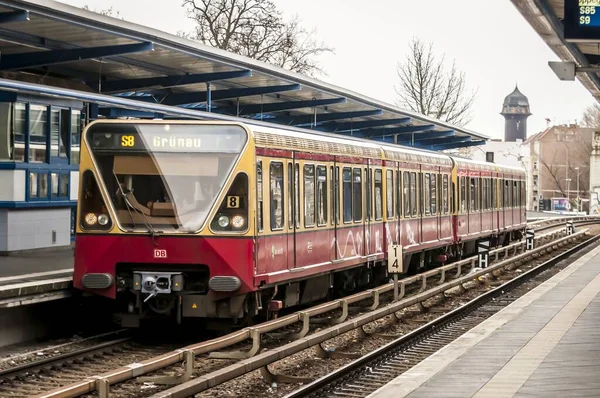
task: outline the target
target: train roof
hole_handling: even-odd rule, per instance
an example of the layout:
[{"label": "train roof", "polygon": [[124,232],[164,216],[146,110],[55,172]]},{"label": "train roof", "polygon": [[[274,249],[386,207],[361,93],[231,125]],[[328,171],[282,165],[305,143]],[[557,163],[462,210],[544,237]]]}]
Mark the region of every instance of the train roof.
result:
[{"label": "train roof", "polygon": [[475,168],[479,170],[493,171],[502,172],[512,172],[525,173],[525,170],[522,168],[511,166],[487,162],[460,157],[452,156],[453,160],[456,162],[459,167],[463,166],[464,167]]}]

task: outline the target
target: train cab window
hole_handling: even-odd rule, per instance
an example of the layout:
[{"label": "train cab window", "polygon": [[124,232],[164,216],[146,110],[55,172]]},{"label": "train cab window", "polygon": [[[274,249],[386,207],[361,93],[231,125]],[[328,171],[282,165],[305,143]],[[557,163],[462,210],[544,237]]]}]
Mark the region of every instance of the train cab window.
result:
[{"label": "train cab window", "polygon": [[411,174],[410,172],[410,184],[411,208],[412,216],[415,217],[417,216],[417,210],[418,212],[417,205],[417,176],[416,172],[412,172]]},{"label": "train cab window", "polygon": [[431,178],[429,173],[425,173],[424,178],[425,178],[424,183],[424,187],[425,209],[425,215],[429,215],[431,212],[430,203],[431,205],[431,199],[430,182]]},{"label": "train cab window", "polygon": [[431,214],[433,215],[437,214],[437,194],[436,175],[434,174],[431,175],[430,186],[430,191],[431,195],[430,202]]},{"label": "train cab window", "polygon": [[327,170],[325,166],[317,166],[317,226],[323,226],[327,224]]},{"label": "train cab window", "polygon": [[279,162],[271,162],[270,167],[270,226],[272,231],[278,230],[282,230],[284,226],[284,207],[283,170],[283,163]]},{"label": "train cab window", "polygon": [[448,195],[448,175],[443,175],[442,190],[443,210],[444,214],[448,214],[449,209],[448,202],[449,202]]},{"label": "train cab window", "polygon": [[295,164],[294,167],[294,212],[295,228],[298,229],[300,228],[300,179],[299,164]]},{"label": "train cab window", "polygon": [[394,170],[386,170],[386,215],[388,219],[394,218],[394,191],[395,193],[394,186]]},{"label": "train cab window", "polygon": [[303,169],[304,185],[304,227],[311,227],[315,225],[315,170],[314,165],[304,165]]},{"label": "train cab window", "polygon": [[460,212],[464,212],[463,213],[467,211],[467,193],[465,177],[463,176],[464,177],[460,177],[460,195],[459,199],[460,203]]},{"label": "train cab window", "polygon": [[375,218],[376,221],[382,220],[383,216],[382,190],[383,183],[382,178],[382,169],[376,169],[374,173],[374,196]]},{"label": "train cab window", "polygon": [[294,198],[293,179],[293,166],[291,162],[288,165],[288,178],[287,182],[288,190],[288,228],[291,229],[293,228],[294,222],[293,201],[298,200]]},{"label": "train cab window", "polygon": [[353,194],[352,200],[353,204],[353,218],[355,222],[362,221],[362,193],[361,174],[361,170],[358,168],[353,168],[353,186],[352,190]]},{"label": "train cab window", "polygon": [[262,161],[257,161],[257,199],[258,205],[257,214],[258,230],[260,233],[263,229],[263,195],[262,172]]},{"label": "train cab window", "polygon": [[411,201],[412,194],[410,190],[410,182],[409,173],[404,171],[403,176],[403,184],[404,206],[404,216],[407,217],[411,217],[412,215],[411,204],[410,199]]}]

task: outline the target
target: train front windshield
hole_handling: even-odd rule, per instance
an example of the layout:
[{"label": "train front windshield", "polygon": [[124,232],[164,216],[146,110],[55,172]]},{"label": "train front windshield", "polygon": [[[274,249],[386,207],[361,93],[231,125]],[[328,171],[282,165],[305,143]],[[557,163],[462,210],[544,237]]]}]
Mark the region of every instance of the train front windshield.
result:
[{"label": "train front windshield", "polygon": [[119,123],[115,124],[100,123],[90,127],[87,134],[88,144],[121,226],[126,229],[152,231],[188,233],[200,230],[242,151],[247,139],[247,132],[239,126],[215,125]]}]

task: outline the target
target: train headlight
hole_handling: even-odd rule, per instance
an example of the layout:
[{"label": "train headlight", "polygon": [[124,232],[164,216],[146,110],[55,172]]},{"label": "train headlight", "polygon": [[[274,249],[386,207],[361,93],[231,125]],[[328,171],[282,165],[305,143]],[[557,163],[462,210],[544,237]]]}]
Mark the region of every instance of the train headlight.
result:
[{"label": "train headlight", "polygon": [[218,223],[221,228],[226,228],[228,225],[229,227],[229,221],[230,223],[229,217],[228,217],[224,215],[222,216],[220,216],[218,220]]},{"label": "train headlight", "polygon": [[235,215],[232,220],[232,224],[234,228],[242,228],[244,224],[244,219],[242,216],[238,215]]},{"label": "train headlight", "polygon": [[86,213],[85,220],[86,224],[91,226],[96,224],[98,220],[96,215],[93,213],[88,213],[87,215]]},{"label": "train headlight", "polygon": [[102,226],[106,226],[107,225],[109,221],[109,217],[105,214],[100,214],[97,219],[99,224]]}]

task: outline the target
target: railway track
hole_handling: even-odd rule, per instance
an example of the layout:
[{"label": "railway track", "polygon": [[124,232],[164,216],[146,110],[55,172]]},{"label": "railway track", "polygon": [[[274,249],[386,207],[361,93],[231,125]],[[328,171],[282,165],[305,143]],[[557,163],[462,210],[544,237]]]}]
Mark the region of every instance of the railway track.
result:
[{"label": "railway track", "polygon": [[[101,397],[111,396],[110,389],[115,388],[118,396],[141,396],[134,392],[137,377],[153,372],[155,375],[169,378],[169,383],[180,384],[156,396],[177,397],[189,396],[257,369],[268,380],[281,380],[281,376],[273,375],[265,366],[311,347],[320,347],[321,343],[371,323],[403,309],[422,302],[492,272],[502,271],[503,267],[513,266],[545,253],[549,253],[570,242],[583,239],[586,230],[567,237],[563,228],[559,231],[537,235],[537,250],[525,252],[523,243],[516,243],[491,252],[490,259],[497,262],[484,270],[477,271],[475,259],[466,259],[401,281],[400,299],[381,306],[384,296],[393,291],[393,283],[290,315],[216,339],[185,347],[158,357],[140,361],[134,366],[124,366],[105,372],[98,372],[92,377],[81,377],[78,381],[37,395],[41,397],[74,397],[96,392]],[[275,344],[268,344],[268,350],[259,354],[263,337],[276,331],[287,330],[289,334]],[[319,324],[322,329],[315,329],[311,322],[320,317],[328,319],[333,326]],[[351,305],[364,311],[350,319]],[[206,367],[206,363],[213,361],[213,366],[218,359],[222,361],[219,369]],[[155,392],[166,389],[156,378]],[[218,351],[226,348],[231,349],[235,344],[239,349],[235,351]],[[296,326],[295,332],[289,333],[289,327]],[[174,364],[185,364],[184,370]],[[243,345],[249,338],[252,343]],[[410,289],[413,293],[409,298],[408,293]],[[325,316],[334,312],[336,316]],[[119,388],[126,385],[130,388]]]},{"label": "railway track", "polygon": [[357,397],[366,397],[395,378],[453,341],[485,320],[520,298],[524,293],[513,294],[516,288],[535,279],[541,283],[552,275],[543,275],[545,271],[600,239],[599,234],[576,245],[498,287],[483,294],[454,310],[368,354],[305,386],[286,396],[285,398]]}]

